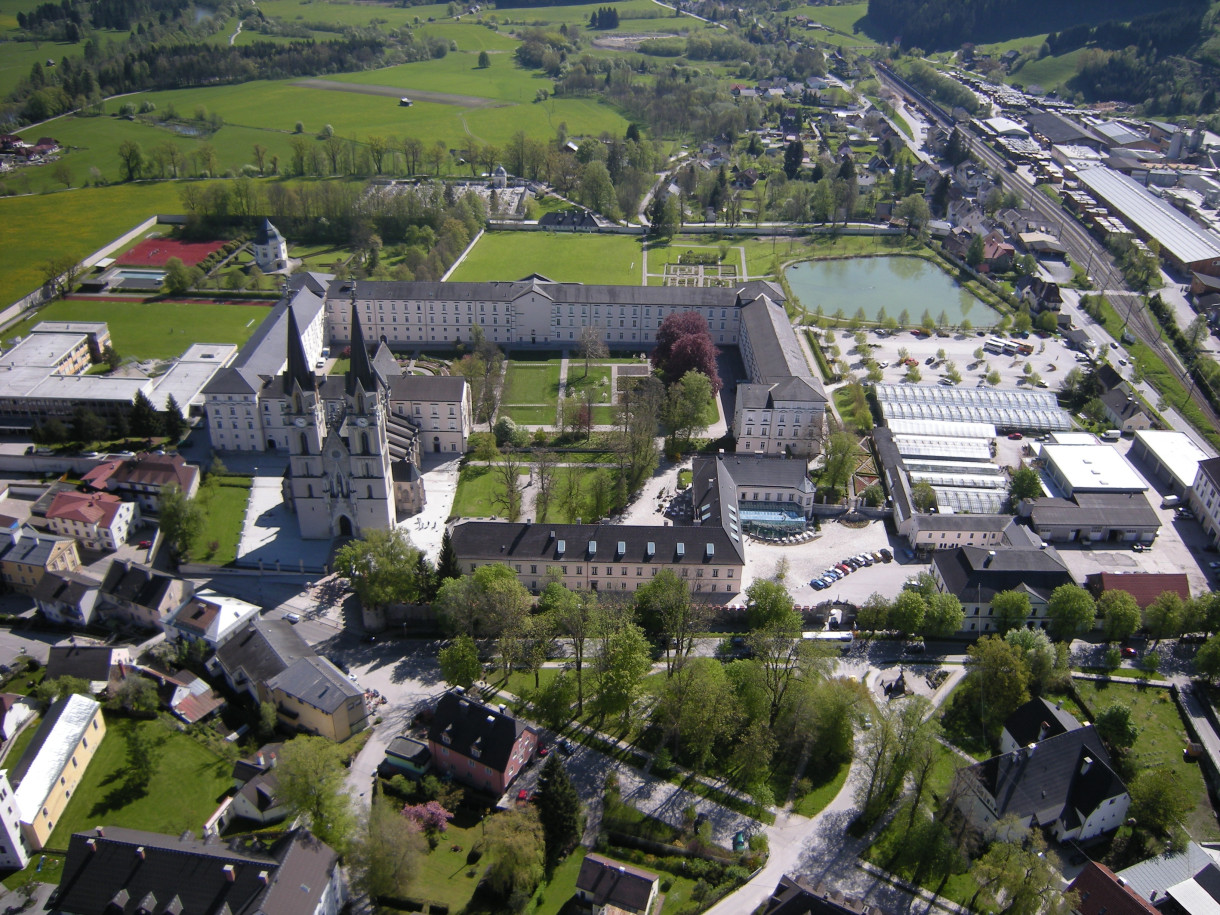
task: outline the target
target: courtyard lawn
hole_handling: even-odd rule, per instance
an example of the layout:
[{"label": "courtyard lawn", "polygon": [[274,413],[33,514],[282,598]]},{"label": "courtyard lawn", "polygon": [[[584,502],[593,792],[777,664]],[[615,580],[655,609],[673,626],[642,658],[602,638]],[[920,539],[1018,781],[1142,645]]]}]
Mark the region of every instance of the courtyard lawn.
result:
[{"label": "courtyard lawn", "polygon": [[204,485],[200,489],[197,497],[204,508],[205,522],[197,537],[193,540],[192,558],[198,561],[220,565],[232,563],[235,559],[251,488],[252,480],[248,477],[223,477],[218,479],[216,486]]},{"label": "courtyard lawn", "polygon": [[463,808],[459,808],[436,847],[426,854],[418,863],[414,878],[410,882],[408,895],[415,899],[444,904],[453,913],[465,911],[486,867],[483,863],[467,864],[467,856],[483,836],[482,819],[478,813]]},{"label": "courtyard lawn", "polygon": [[543,362],[524,362],[510,359],[505,382],[505,388],[501,401],[501,411],[520,424],[553,426],[556,421],[561,364],[559,359],[553,359]]},{"label": "courtyard lawn", "polygon": [[1130,770],[1136,772],[1151,769],[1169,769],[1176,773],[1189,792],[1197,801],[1184,825],[1193,839],[1202,842],[1220,838],[1220,833],[1199,764],[1185,761],[1183,751],[1188,738],[1176,704],[1168,688],[1102,681],[1074,679],[1073,683],[1080,697],[1095,716],[1112,703],[1130,708],[1133,721],[1140,730],[1130,754]]},{"label": "courtyard lawn", "polygon": [[180,212],[181,206],[177,186],[167,183],[128,185],[75,190],[40,196],[0,198],[0,251],[4,251],[4,269],[0,271],[0,306],[5,306],[36,290],[42,282],[41,265],[53,257],[60,255],[84,258],[153,214]]},{"label": "courtyard lawn", "polygon": [[494,500],[502,488],[491,468],[484,466],[468,466],[461,469],[450,517],[489,517],[503,513],[503,506],[495,504]]},{"label": "courtyard lawn", "polygon": [[173,304],[162,302],[112,302],[96,300],[68,300],[54,302],[4,332],[3,341],[9,341],[19,335],[23,336],[40,321],[105,321],[109,326],[115,348],[124,358],[151,359],[169,359],[180,355],[189,345],[197,342],[243,344],[266,316],[270,300],[247,305]]},{"label": "courtyard lawn", "polygon": [[641,253],[639,240],[632,236],[531,232],[487,232],[479,241],[451,277],[455,281],[502,281],[519,279],[534,272],[560,282],[638,285],[641,281]]}]

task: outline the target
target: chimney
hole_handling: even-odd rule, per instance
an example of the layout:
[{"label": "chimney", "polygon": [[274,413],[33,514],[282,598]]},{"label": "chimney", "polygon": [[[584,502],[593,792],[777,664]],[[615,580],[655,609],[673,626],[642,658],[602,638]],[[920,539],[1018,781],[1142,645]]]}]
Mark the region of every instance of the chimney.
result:
[{"label": "chimney", "polygon": [[104,827],[99,825],[95,829],[97,837],[104,837],[105,833],[104,832]]},{"label": "chimney", "polygon": [[988,568],[994,559],[996,555],[996,551],[992,550],[987,552],[988,554],[983,563],[983,568]]},{"label": "chimney", "polygon": [[461,686],[455,686],[452,691],[458,695],[464,695],[465,691],[465,688]]},{"label": "chimney", "polygon": [[1093,759],[1089,756],[1084,756],[1082,762],[1080,772],[1082,776],[1088,773],[1093,763]]},{"label": "chimney", "polygon": [[264,768],[266,764],[265,761],[264,754],[260,751],[257,756],[256,761],[259,768]]},{"label": "chimney", "polygon": [[226,881],[231,883],[235,882],[235,868],[233,864],[227,864],[223,866],[224,877]]},{"label": "chimney", "polygon": [[269,873],[266,869],[259,872],[258,877],[259,882],[264,886],[269,885]]},{"label": "chimney", "polygon": [[86,839],[86,845],[90,853],[96,852],[97,846],[96,839],[92,838]]},{"label": "chimney", "polygon": [[1026,746],[1027,757],[1032,758],[1037,748],[1037,743],[1032,743]]},{"label": "chimney", "polygon": [[1049,729],[1049,724],[1045,721],[1041,723],[1039,733],[1037,740],[1040,742],[1047,737]]},{"label": "chimney", "polygon": [[144,846],[140,846],[136,848],[135,854],[138,859],[142,861],[146,859],[146,851]]},{"label": "chimney", "polygon": [[503,715],[506,711],[506,704],[501,702],[498,706],[499,713]]}]

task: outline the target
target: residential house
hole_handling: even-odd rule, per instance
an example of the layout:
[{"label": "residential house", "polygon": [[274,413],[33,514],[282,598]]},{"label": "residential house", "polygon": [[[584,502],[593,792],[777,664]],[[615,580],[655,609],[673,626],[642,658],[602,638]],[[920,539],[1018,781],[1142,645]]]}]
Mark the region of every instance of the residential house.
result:
[{"label": "residential house", "polygon": [[39,532],[12,519],[5,518],[0,524],[0,577],[11,590],[32,597],[43,577],[49,573],[77,572],[81,566],[79,554],[74,540]]},{"label": "residential house", "polygon": [[541,216],[538,221],[539,226],[555,231],[582,231],[595,232],[599,230],[600,224],[595,214],[582,208],[571,208],[546,213]]},{"label": "residential house", "polygon": [[1188,576],[1185,572],[1168,573],[1119,572],[1103,572],[1090,575],[1086,578],[1086,586],[1097,598],[1109,591],[1124,591],[1130,594],[1142,610],[1151,604],[1164,593],[1172,593],[1184,601],[1190,600],[1191,594]]},{"label": "residential house", "polygon": [[210,670],[221,675],[235,692],[246,692],[257,702],[269,702],[275,706],[281,723],[296,730],[341,741],[368,726],[369,711],[363,693],[327,659],[316,655],[287,621],[259,619],[222,644],[208,664]]},{"label": "residential house", "polygon": [[807,876],[792,877],[784,874],[762,911],[762,915],[886,915],[886,910],[845,894],[838,890],[821,883],[814,884]]},{"label": "residential house", "polygon": [[170,617],[193,594],[193,585],[166,573],[157,571],[150,567],[127,560],[114,560],[108,569],[101,585],[102,616],[139,628],[164,630]]},{"label": "residential house", "polygon": [[388,778],[401,773],[411,778],[421,778],[426,772],[431,762],[431,752],[426,743],[403,734],[392,740],[387,748],[385,757],[379,768],[379,773]]},{"label": "residential house", "polygon": [[[1220,849],[1205,847],[1190,840],[1183,851],[1174,853],[1168,852],[1145,860],[1119,871],[1117,875],[1136,895],[1155,904],[1158,911],[1177,911],[1175,904],[1177,897],[1170,898],[1169,889],[1181,886],[1209,868],[1220,865]],[[1199,895],[1198,901],[1206,903],[1206,899]],[[1214,911],[1214,905],[1204,911]]]},{"label": "residential house", "polygon": [[107,645],[74,644],[54,646],[49,649],[44,676],[48,681],[67,676],[88,681],[94,694],[101,693],[107,689],[112,678],[119,677],[118,666],[128,662],[127,649],[113,649]]},{"label": "residential house", "polygon": [[997,232],[990,232],[984,240],[984,263],[990,272],[1011,270],[1015,256],[1015,250],[1013,246],[1002,239]]},{"label": "residential house", "polygon": [[1220,547],[1220,458],[1210,458],[1199,462],[1197,473],[1189,494],[1189,504],[1213,544]]},{"label": "residential house", "polygon": [[0,693],[0,741],[6,742],[12,739],[27,721],[37,716],[39,704],[36,700],[23,695],[11,693]]},{"label": "residential house", "polygon": [[282,744],[276,743],[263,746],[252,756],[235,763],[233,770],[235,792],[231,806],[232,814],[247,820],[267,825],[283,820],[288,814],[288,809],[278,798],[278,779],[275,771]]},{"label": "residential house", "polygon": [[89,697],[73,694],[57,700],[49,709],[15,767],[9,770],[11,779],[16,786],[13,797],[20,818],[21,832],[27,850],[36,851],[44,848],[67,805],[69,799],[79,784],[106,732],[100,704]]},{"label": "residential house", "polygon": [[189,671],[183,670],[168,674],[149,668],[140,668],[141,673],[159,684],[159,692],[163,703],[175,717],[186,724],[195,724],[208,718],[222,709],[226,704],[222,695],[205,680]]},{"label": "residential house", "polygon": [[1131,799],[1124,784],[1114,770],[1109,756],[1092,725],[1082,726],[1063,711],[1039,723],[1039,738],[1024,746],[1016,745],[1028,732],[1029,710],[1024,706],[1013,720],[1015,735],[1006,725],[1002,745],[1016,748],[977,764],[959,769],[952,792],[958,809],[972,826],[988,835],[996,832],[1001,820],[1011,820],[1014,829],[1042,828],[1050,831],[1059,842],[1086,841],[1116,829],[1125,821]]},{"label": "residential house", "polygon": [[592,915],[648,915],[658,894],[659,878],[657,874],[632,865],[619,862],[595,853],[589,853],[584,857],[576,882],[576,895],[584,905],[591,907]]},{"label": "residential house", "polygon": [[474,788],[499,796],[503,794],[518,774],[533,759],[540,735],[533,726],[518,718],[503,704],[495,707],[484,704],[458,687],[446,692],[438,702],[428,734],[428,744],[434,766],[438,771]]},{"label": "residential house", "polygon": [[304,829],[293,829],[268,847],[197,839],[189,832],[175,836],[114,827],[100,827],[71,835],[59,885],[50,906],[61,915],[97,915],[126,912],[165,915],[169,913],[263,913],[267,915],[339,915],[348,901],[348,887],[336,852]]},{"label": "residential house", "polygon": [[8,770],[0,770],[0,868],[14,871],[23,869],[29,864],[31,851],[22,833],[20,814],[14,799],[14,791],[8,777]]},{"label": "residential house", "polygon": [[1018,278],[1014,286],[1015,291],[1022,300],[1030,305],[1031,311],[1036,313],[1047,310],[1057,312],[1061,310],[1063,302],[1061,291],[1057,283],[1043,279],[1037,276],[1030,275]]},{"label": "residential house", "polygon": [[91,623],[97,610],[100,598],[101,581],[83,573],[77,572],[49,572],[43,576],[32,595],[39,609],[47,620],[56,624],[84,627]]},{"label": "residential house", "polygon": [[1129,886],[1126,880],[1119,877],[1105,865],[1089,860],[1067,890],[1075,894],[1076,900],[1073,910],[1077,915],[1160,915],[1160,910]]},{"label": "residential house", "polygon": [[1000,753],[1006,754],[1081,727],[1079,721],[1062,708],[1062,703],[1053,703],[1041,696],[1028,701],[1016,709],[1005,722],[1000,737]]},{"label": "residential house", "polygon": [[113,459],[100,463],[82,477],[83,483],[90,488],[115,493],[126,499],[136,501],[142,510],[156,514],[159,508],[161,494],[168,487],[178,487],[187,498],[194,498],[200,483],[199,467],[187,464],[184,458],[177,454],[140,453],[130,458]]},{"label": "residential house", "polygon": [[995,631],[992,619],[992,601],[997,593],[1010,590],[1026,593],[1030,601],[1030,615],[1024,624],[1029,628],[1047,628],[1047,607],[1051,593],[1060,585],[1075,583],[1065,562],[1054,548],[1010,548],[995,550],[969,546],[937,551],[932,557],[931,574],[940,592],[953,594],[962,602],[965,615],[962,632],[969,635],[980,635]]},{"label": "residential house", "polygon": [[197,593],[178,608],[166,624],[166,633],[185,641],[204,641],[211,650],[217,649],[252,620],[258,617],[261,611],[258,606],[233,597],[206,590]]},{"label": "residential house", "polygon": [[1126,433],[1151,429],[1152,421],[1137,399],[1122,388],[1116,388],[1102,394],[1099,398],[1104,408],[1106,416],[1112,427]]},{"label": "residential house", "polygon": [[129,531],[140,522],[139,508],[135,502],[125,502],[117,496],[106,493],[59,492],[54,498],[46,514],[48,525],[53,532],[75,539],[89,549],[95,550],[114,551],[126,542]]}]

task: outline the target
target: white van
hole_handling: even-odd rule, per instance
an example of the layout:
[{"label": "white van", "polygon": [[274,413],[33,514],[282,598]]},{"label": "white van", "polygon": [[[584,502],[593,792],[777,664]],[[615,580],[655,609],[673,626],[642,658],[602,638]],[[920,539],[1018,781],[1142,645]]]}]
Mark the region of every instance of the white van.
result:
[{"label": "white van", "polygon": [[1168,495],[1163,499],[1161,504],[1163,508],[1177,508],[1181,503],[1181,498],[1177,495]]},{"label": "white van", "polygon": [[1104,431],[1100,439],[1107,442],[1114,442],[1120,440],[1122,434],[1120,430],[1114,429]]}]

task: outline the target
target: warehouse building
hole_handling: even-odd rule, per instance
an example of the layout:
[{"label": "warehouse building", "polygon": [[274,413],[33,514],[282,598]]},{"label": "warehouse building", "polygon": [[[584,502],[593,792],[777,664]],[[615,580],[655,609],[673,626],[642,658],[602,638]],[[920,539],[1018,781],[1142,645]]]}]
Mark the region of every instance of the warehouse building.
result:
[{"label": "warehouse building", "polygon": [[1143,430],[1136,433],[1129,457],[1144,462],[1151,471],[1154,477],[1169,486],[1173,494],[1184,498],[1193,485],[1198,472],[1199,463],[1208,457],[1189,436],[1181,432],[1164,430]]},{"label": "warehouse building", "polygon": [[1094,442],[1093,444],[1047,444],[1042,446],[1041,453],[1048,476],[1064,497],[1069,498],[1078,493],[1144,493],[1149,488],[1118,451],[1108,445]]}]

